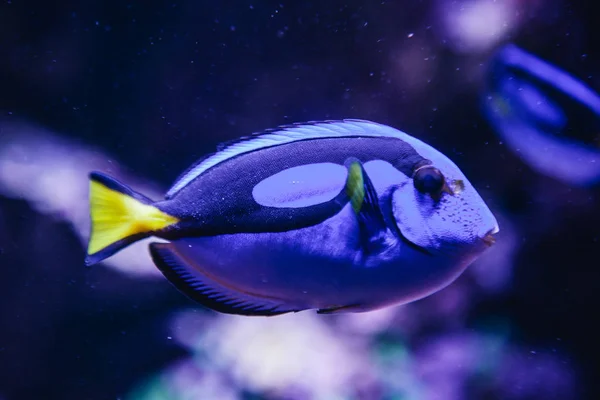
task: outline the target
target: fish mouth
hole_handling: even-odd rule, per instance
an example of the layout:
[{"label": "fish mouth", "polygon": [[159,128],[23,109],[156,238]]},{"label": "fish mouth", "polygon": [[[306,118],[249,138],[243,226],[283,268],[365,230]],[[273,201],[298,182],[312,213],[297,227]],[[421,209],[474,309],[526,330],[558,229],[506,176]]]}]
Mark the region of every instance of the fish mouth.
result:
[{"label": "fish mouth", "polygon": [[496,242],[496,240],[495,235],[499,232],[499,228],[497,224],[492,229],[487,232],[481,239],[486,246],[489,247],[493,246]]}]

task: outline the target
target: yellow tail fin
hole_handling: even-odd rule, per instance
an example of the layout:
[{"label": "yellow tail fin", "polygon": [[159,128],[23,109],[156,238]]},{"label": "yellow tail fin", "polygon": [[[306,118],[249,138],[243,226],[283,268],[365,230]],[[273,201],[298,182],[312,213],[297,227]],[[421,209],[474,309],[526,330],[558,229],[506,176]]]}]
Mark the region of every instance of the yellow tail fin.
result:
[{"label": "yellow tail fin", "polygon": [[124,185],[105,175],[93,172],[90,176],[90,204],[91,230],[86,261],[87,265],[94,264],[112,255],[124,247],[144,237],[149,236],[152,232],[163,229],[178,222],[177,218],[167,214],[152,205],[152,201],[134,192]]}]

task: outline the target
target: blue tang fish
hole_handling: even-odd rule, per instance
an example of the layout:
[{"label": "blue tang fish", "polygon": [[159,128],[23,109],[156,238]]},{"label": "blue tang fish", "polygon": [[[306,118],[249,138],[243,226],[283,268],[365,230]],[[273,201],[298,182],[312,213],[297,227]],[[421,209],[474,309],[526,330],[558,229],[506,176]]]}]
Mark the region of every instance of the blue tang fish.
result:
[{"label": "blue tang fish", "polygon": [[499,229],[495,218],[477,192],[454,163],[432,147],[394,128],[364,120],[342,120],[298,124],[284,126],[222,145],[217,152],[198,161],[179,178],[161,201],[155,202],[101,173],[91,172],[90,195],[91,230],[86,265],[97,263],[137,240],[150,236],[166,239],[168,243],[153,243],[149,246],[153,261],[171,283],[190,298],[209,308],[225,313],[268,316],[310,309],[323,313],[367,311],[416,300],[440,290],[459,276],[471,262],[493,243],[493,236]]},{"label": "blue tang fish", "polygon": [[600,179],[600,96],[582,82],[560,69],[512,44],[509,44],[500,49],[491,60],[489,65],[487,85],[483,101],[483,110],[488,120],[497,132],[506,142],[527,164],[540,173],[572,184],[584,186],[596,184]]}]

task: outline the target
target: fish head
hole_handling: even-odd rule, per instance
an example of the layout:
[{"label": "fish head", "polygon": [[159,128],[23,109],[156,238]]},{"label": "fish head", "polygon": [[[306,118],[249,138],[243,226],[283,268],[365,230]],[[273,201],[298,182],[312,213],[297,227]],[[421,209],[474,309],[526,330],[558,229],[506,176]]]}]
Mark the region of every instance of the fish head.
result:
[{"label": "fish head", "polygon": [[494,244],[494,235],[500,230],[497,221],[491,211],[477,191],[454,163],[436,150],[428,147],[431,151],[424,154],[430,162],[416,168],[412,178],[395,187],[390,195],[391,207],[396,225],[402,237],[409,242],[431,254],[473,259]]}]

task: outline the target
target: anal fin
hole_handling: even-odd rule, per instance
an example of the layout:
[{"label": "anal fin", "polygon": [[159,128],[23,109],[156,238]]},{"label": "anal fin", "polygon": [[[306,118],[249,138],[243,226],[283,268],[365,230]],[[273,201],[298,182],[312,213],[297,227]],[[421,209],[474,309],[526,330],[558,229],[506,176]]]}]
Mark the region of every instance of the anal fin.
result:
[{"label": "anal fin", "polygon": [[358,304],[353,304],[349,305],[343,306],[338,306],[320,309],[316,310],[318,314],[334,314],[348,312],[352,312],[356,310],[360,305]]},{"label": "anal fin", "polygon": [[181,254],[177,250],[176,246],[172,243],[150,243],[150,251],[153,261],[166,278],[180,291],[193,300],[206,307],[222,313],[251,316],[273,316],[293,312],[303,311],[303,308],[295,308],[288,305],[283,300],[260,296],[236,290],[225,285],[210,277],[194,265]]}]

